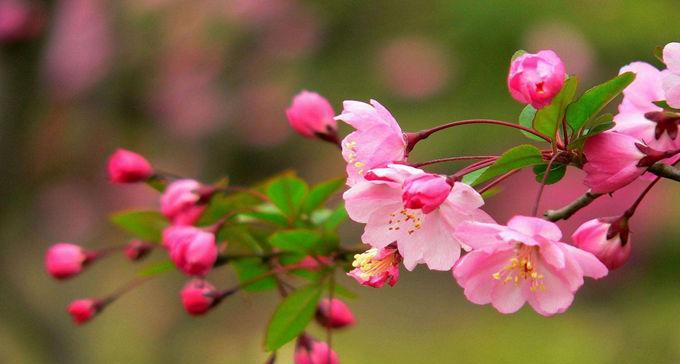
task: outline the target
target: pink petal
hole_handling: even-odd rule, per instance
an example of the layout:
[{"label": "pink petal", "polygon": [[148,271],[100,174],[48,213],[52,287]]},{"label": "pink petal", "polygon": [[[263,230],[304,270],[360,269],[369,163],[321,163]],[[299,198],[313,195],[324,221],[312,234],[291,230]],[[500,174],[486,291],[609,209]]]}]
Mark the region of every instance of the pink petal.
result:
[{"label": "pink petal", "polygon": [[549,240],[558,241],[562,238],[562,233],[557,225],[553,223],[540,218],[517,215],[510,219],[507,226],[513,229],[531,237],[537,236],[541,236]]},{"label": "pink petal", "polygon": [[567,254],[577,262],[582,270],[585,276],[597,279],[604,277],[608,274],[608,268],[591,253],[567,244],[559,243],[561,247],[565,250]]},{"label": "pink petal", "polygon": [[642,62],[634,62],[621,68],[620,73],[630,72],[634,72],[636,76],[635,80],[623,91],[624,97],[619,107],[619,113],[626,113],[633,112],[638,113],[643,113],[651,111],[658,111],[662,110],[651,102],[664,99],[661,84],[661,75],[660,71],[648,63]]},{"label": "pink petal", "polygon": [[523,282],[517,286],[512,282],[498,282],[493,289],[491,297],[493,307],[497,309],[500,313],[508,314],[516,312],[523,306],[526,301],[525,295],[523,293]]},{"label": "pink petal", "polygon": [[375,184],[370,182],[364,181],[353,186],[342,195],[345,202],[345,207],[350,218],[355,221],[364,223],[368,221],[370,215],[380,208],[386,205],[393,205],[401,203],[401,194],[399,190],[386,185]]},{"label": "pink petal", "polygon": [[560,276],[553,269],[546,265],[538,263],[537,272],[543,275],[543,282],[545,289],[538,289],[530,295],[528,300],[530,305],[541,315],[548,316],[563,312],[570,306],[574,299],[574,295],[567,281]]},{"label": "pink petal", "polygon": [[475,222],[462,222],[455,230],[454,234],[460,241],[474,249],[480,249],[491,245],[504,244],[504,241],[499,238],[499,233],[507,228],[498,224],[494,224]]},{"label": "pink petal", "polygon": [[666,45],[663,49],[663,59],[669,71],[673,73],[680,74],[680,42],[673,42]]},{"label": "pink petal", "polygon": [[401,205],[392,204],[380,208],[374,211],[370,216],[367,221],[362,239],[363,242],[379,249],[383,248],[396,241],[403,236],[401,229],[399,230],[395,229],[395,225],[389,222],[395,220],[395,218],[392,214],[398,213],[401,209]]},{"label": "pink petal", "polygon": [[453,186],[449,195],[447,198],[447,202],[459,209],[463,211],[468,211],[476,209],[484,205],[484,201],[480,194],[475,189],[464,183],[456,182]]},{"label": "pink petal", "polygon": [[540,249],[539,249],[541,256],[547,263],[551,265],[555,268],[560,269],[564,268],[565,264],[565,256],[558,243],[548,242],[544,242],[540,244]]}]

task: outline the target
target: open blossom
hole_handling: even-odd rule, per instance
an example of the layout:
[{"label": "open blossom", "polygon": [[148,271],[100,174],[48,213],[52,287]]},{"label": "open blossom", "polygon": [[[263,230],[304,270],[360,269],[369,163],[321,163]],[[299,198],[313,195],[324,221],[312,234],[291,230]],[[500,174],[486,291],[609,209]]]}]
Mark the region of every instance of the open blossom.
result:
[{"label": "open blossom", "polygon": [[45,258],[45,266],[48,273],[55,278],[60,279],[65,279],[76,275],[81,272],[86,263],[96,258],[96,254],[87,252],[77,245],[69,243],[57,243],[48,248]]},{"label": "open blossom", "polygon": [[340,300],[335,298],[331,299],[325,298],[319,302],[316,313],[316,319],[322,326],[332,328],[343,328],[352,325],[355,321],[354,315],[346,304]]},{"label": "open blossom", "polygon": [[572,238],[577,247],[593,254],[604,264],[611,270],[615,269],[623,265],[629,259],[631,252],[631,244],[629,238],[629,232],[626,225],[622,228],[616,226],[612,229],[612,223],[611,219],[593,219],[584,223],[573,233]]},{"label": "open blossom", "polygon": [[335,135],[337,130],[337,121],[334,119],[335,113],[329,102],[322,96],[314,92],[310,92],[305,90],[296,95],[293,100],[292,105],[286,110],[286,114],[291,127],[303,136],[310,138],[316,137],[317,135]]},{"label": "open blossom", "polygon": [[117,149],[110,157],[108,161],[108,173],[111,181],[117,183],[132,183],[145,181],[152,176],[153,172],[151,165],[143,156],[125,149]]},{"label": "open blossom", "polygon": [[343,111],[336,119],[344,121],[356,129],[342,140],[342,155],[347,163],[348,185],[352,186],[362,180],[364,175],[370,170],[377,167],[383,167],[391,163],[405,160],[405,155],[407,143],[400,127],[389,111],[375,100],[371,100],[369,104],[356,101],[344,101],[343,106]]},{"label": "open blossom", "polygon": [[69,304],[67,311],[72,317],[75,324],[80,325],[85,323],[91,320],[103,307],[103,302],[93,299],[78,299]]},{"label": "open blossom", "polygon": [[296,345],[294,356],[294,364],[339,364],[339,360],[337,354],[324,342],[318,341],[304,334],[298,338]]},{"label": "open blossom", "polygon": [[398,281],[399,275],[399,265],[402,259],[395,247],[390,246],[380,249],[372,248],[365,252],[354,256],[355,259],[352,264],[354,269],[346,274],[353,278],[362,285],[377,288],[381,288],[386,283],[392,286]]},{"label": "open blossom", "polygon": [[667,67],[667,71],[663,75],[662,85],[667,103],[674,108],[680,108],[680,43],[674,42],[666,45],[663,50],[663,60]]},{"label": "open blossom", "polygon": [[176,266],[187,275],[200,276],[205,276],[212,268],[217,258],[218,252],[214,234],[192,226],[170,226],[163,231],[163,244],[169,251],[171,259]]},{"label": "open blossom", "polygon": [[515,216],[504,226],[496,224],[473,222],[461,224],[455,234],[473,250],[462,258],[454,268],[453,274],[458,283],[464,288],[465,296],[475,304],[492,304],[500,313],[512,313],[518,311],[527,301],[538,314],[547,316],[563,312],[571,305],[575,293],[583,283],[583,277],[601,278],[608,273],[607,268],[593,254],[559,241],[562,237],[561,231],[555,224],[536,217]]},{"label": "open blossom", "polygon": [[195,279],[187,283],[182,290],[180,294],[183,306],[186,312],[192,315],[201,315],[207,312],[211,308],[215,302],[214,294],[216,293],[215,287],[207,281]]},{"label": "open blossom", "polygon": [[459,182],[455,182],[442,202],[437,206],[431,203],[436,200],[428,200],[429,204],[422,206],[427,208],[408,208],[404,203],[404,182],[416,176],[435,176],[416,168],[397,164],[392,164],[385,168],[374,169],[367,173],[365,180],[354,185],[343,195],[349,216],[352,220],[366,224],[362,241],[380,250],[395,242],[406,268],[411,271],[418,264],[425,263],[431,270],[449,270],[460,257],[461,244],[453,234],[454,228],[463,221],[472,220],[489,222],[494,221],[479,208],[484,204],[482,197],[470,186]]},{"label": "open blossom", "polygon": [[190,225],[196,222],[200,217],[205,208],[200,202],[201,199],[200,190],[202,186],[199,182],[189,179],[182,179],[173,182],[168,186],[161,197],[161,212],[175,225]]},{"label": "open blossom", "polygon": [[564,83],[566,76],[564,64],[557,54],[550,50],[543,50],[534,54],[530,53],[526,53],[519,56],[512,61],[507,81],[509,90],[513,98],[522,103],[529,104],[538,109],[542,108],[550,104],[552,100],[560,91]]},{"label": "open blossom", "polygon": [[584,147],[584,152],[587,162],[582,169],[587,173],[584,183],[596,193],[607,193],[615,191],[631,183],[644,173],[646,168],[639,166],[639,161],[646,156],[635,146],[640,140],[627,135],[615,132],[605,132],[588,139]]}]

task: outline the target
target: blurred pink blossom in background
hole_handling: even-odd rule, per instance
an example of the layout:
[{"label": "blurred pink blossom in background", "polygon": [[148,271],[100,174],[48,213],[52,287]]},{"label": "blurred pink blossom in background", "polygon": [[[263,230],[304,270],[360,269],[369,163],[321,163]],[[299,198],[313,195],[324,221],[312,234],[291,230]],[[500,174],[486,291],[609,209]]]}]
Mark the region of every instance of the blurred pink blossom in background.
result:
[{"label": "blurred pink blossom in background", "polygon": [[0,0],[0,43],[19,41],[29,39],[38,35],[45,25],[46,17],[42,4],[31,0]]}]

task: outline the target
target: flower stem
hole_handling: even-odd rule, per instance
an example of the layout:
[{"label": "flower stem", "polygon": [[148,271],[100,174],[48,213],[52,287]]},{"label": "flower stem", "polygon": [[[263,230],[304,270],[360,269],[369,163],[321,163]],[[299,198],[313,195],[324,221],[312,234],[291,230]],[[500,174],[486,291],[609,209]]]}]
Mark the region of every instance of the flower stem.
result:
[{"label": "flower stem", "polygon": [[660,181],[662,177],[657,177],[654,181],[649,184],[642,192],[630,207],[624,214],[625,218],[629,218],[633,216],[636,210],[639,205],[656,183]]},{"label": "flower stem", "polygon": [[548,163],[544,172],[543,176],[536,198],[532,212],[532,216],[537,216],[538,212],[538,209],[544,188],[551,170],[552,165],[559,155],[559,153],[555,153],[551,158]]},{"label": "flower stem", "polygon": [[461,161],[472,160],[483,159],[498,158],[498,156],[459,156],[455,157],[451,157],[435,159],[423,162],[411,164],[411,166],[418,168],[429,165],[446,162]]},{"label": "flower stem", "polygon": [[521,170],[522,169],[516,169],[514,170],[506,173],[502,175],[495,179],[479,190],[478,191],[479,194],[482,194],[511,176],[515,174]]},{"label": "flower stem", "polygon": [[680,169],[660,162],[658,162],[649,167],[648,171],[658,176],[674,180],[680,182]]}]

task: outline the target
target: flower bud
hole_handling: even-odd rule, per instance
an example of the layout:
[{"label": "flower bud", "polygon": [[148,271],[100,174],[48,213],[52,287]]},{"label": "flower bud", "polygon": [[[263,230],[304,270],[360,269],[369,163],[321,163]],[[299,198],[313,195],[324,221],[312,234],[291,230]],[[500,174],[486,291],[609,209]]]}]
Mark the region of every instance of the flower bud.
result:
[{"label": "flower bud", "polygon": [[630,256],[632,248],[629,239],[629,233],[627,225],[627,219],[623,218],[618,218],[614,219],[596,219],[590,220],[581,225],[572,235],[575,246],[581,249],[589,252],[596,256],[599,260],[611,270],[615,269],[626,263]]},{"label": "flower bud", "polygon": [[379,250],[375,248],[369,249],[365,253],[354,255],[355,261],[351,264],[356,268],[346,274],[353,278],[360,284],[376,288],[380,288],[387,282],[391,287],[398,281],[399,275],[399,265],[402,259],[396,248],[389,246]]},{"label": "flower bud", "polygon": [[72,316],[73,320],[76,325],[80,325],[87,322],[93,318],[103,307],[103,303],[101,301],[92,299],[78,299],[69,304],[67,309],[68,313]]},{"label": "flower bud", "polygon": [[177,267],[187,275],[198,276],[205,276],[212,268],[218,256],[218,249],[215,240],[215,235],[192,226],[172,226],[164,230],[164,239],[163,243],[169,250],[171,259]]},{"label": "flower bud", "polygon": [[200,217],[203,212],[205,207],[201,202],[201,195],[200,190],[202,186],[199,182],[189,179],[182,179],[171,183],[166,189],[161,197],[161,212],[175,225],[190,225],[196,222]]},{"label": "flower bud", "polygon": [[333,109],[329,102],[323,97],[316,92],[302,91],[294,97],[292,104],[286,111],[286,114],[291,127],[303,136],[310,138],[316,137],[331,136],[337,137],[336,133],[337,129],[337,124],[334,118],[335,114]]},{"label": "flower bud", "polygon": [[539,109],[549,105],[554,97],[559,93],[564,83],[566,77],[564,64],[557,54],[551,50],[542,50],[535,54],[525,53],[512,60],[507,81],[509,90],[513,98],[518,101],[525,104],[531,104],[534,108]]},{"label": "flower bud", "polygon": [[140,260],[147,256],[153,248],[153,246],[140,240],[133,240],[128,243],[124,248],[123,252],[129,260],[134,261]]},{"label": "flower bud", "polygon": [[355,321],[354,315],[346,304],[342,301],[338,299],[326,299],[321,300],[318,305],[316,313],[316,319],[322,326],[330,328],[342,328],[353,324]]},{"label": "flower bud", "polygon": [[294,364],[339,364],[339,360],[337,354],[324,342],[318,341],[304,334],[298,338],[296,345],[294,356]]},{"label": "flower bud", "polygon": [[69,243],[58,243],[51,246],[47,251],[45,259],[45,265],[48,273],[55,278],[60,279],[65,279],[76,275],[82,271],[84,265],[98,256],[94,253],[89,253],[83,250],[80,246]]},{"label": "flower bud", "polygon": [[446,177],[439,175],[426,173],[411,176],[405,180],[403,187],[402,199],[405,207],[411,209],[421,209],[426,214],[435,210],[445,201],[453,187],[447,181]]},{"label": "flower bud", "polygon": [[332,259],[328,257],[324,256],[306,256],[297,263],[294,264],[296,268],[300,269],[304,269],[312,271],[317,271],[322,266],[328,266],[332,264]]},{"label": "flower bud", "polygon": [[584,182],[595,193],[610,193],[631,183],[644,173],[645,168],[638,166],[640,160],[646,156],[637,148],[638,139],[618,132],[606,132],[587,139],[584,148],[584,154],[587,161],[582,169],[587,173]]},{"label": "flower bud", "polygon": [[138,154],[124,149],[117,149],[110,157],[108,161],[108,173],[111,181],[117,183],[131,183],[142,182],[153,176],[153,170],[150,164],[145,158]]},{"label": "flower bud", "polygon": [[202,315],[215,305],[216,292],[215,287],[206,281],[194,279],[187,283],[182,290],[180,294],[183,306],[187,313],[191,315]]}]

